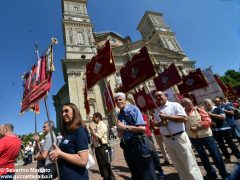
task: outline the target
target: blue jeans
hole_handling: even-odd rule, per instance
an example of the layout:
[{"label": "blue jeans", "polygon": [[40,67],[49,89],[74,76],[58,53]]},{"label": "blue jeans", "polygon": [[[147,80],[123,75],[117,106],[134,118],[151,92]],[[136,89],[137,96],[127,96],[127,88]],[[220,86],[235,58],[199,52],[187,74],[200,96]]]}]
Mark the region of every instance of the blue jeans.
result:
[{"label": "blue jeans", "polygon": [[223,161],[222,156],[212,135],[209,137],[194,139],[195,138],[190,138],[191,142],[195,148],[198,153],[202,163],[208,175],[214,175],[216,174],[216,170],[210,164],[208,156],[205,150],[205,148],[208,150],[213,160],[216,167],[218,168],[219,172],[219,173],[223,179],[229,175],[226,170],[226,168]]}]

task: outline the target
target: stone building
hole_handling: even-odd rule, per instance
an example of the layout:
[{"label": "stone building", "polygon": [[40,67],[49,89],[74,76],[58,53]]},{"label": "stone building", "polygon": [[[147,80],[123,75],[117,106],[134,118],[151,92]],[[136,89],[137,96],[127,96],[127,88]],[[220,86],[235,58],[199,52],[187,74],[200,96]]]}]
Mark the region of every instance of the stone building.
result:
[{"label": "stone building", "polygon": [[[130,37],[122,37],[118,34],[113,32],[107,32],[101,33],[93,32],[93,25],[87,12],[87,0],[62,0],[62,24],[65,49],[65,56],[62,60],[62,67],[65,83],[56,95],[53,96],[54,104],[56,112],[57,122],[57,127],[60,127],[60,112],[63,105],[67,102],[75,103],[78,107],[82,115],[83,119],[87,121],[87,119],[84,107],[84,100],[83,91],[85,84],[85,67],[86,65],[96,53],[96,49],[103,46],[106,40],[110,39],[117,73],[109,77],[112,89],[116,89],[121,83],[120,74],[118,70],[136,53],[145,45],[148,49],[149,53],[157,73],[162,71],[172,63],[175,63],[180,73],[185,74],[194,68],[195,61],[190,61],[183,51],[176,39],[175,34],[166,24],[163,18],[163,14],[158,12],[146,11],[137,28],[142,35],[142,39],[132,43]],[[97,111],[101,113],[105,119],[109,116],[104,103],[103,93],[104,83],[100,80],[88,93],[90,104],[91,114]],[[151,80],[147,83],[150,88],[155,88]],[[173,87],[174,91],[178,91],[176,87]]]}]

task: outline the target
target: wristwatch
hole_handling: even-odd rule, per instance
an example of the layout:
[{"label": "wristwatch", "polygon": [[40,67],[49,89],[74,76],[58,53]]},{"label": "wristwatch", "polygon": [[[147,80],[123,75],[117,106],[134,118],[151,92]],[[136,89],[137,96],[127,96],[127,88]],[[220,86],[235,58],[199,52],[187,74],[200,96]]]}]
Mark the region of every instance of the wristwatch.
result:
[{"label": "wristwatch", "polygon": [[126,125],[125,131],[129,131],[129,127],[130,126]]}]

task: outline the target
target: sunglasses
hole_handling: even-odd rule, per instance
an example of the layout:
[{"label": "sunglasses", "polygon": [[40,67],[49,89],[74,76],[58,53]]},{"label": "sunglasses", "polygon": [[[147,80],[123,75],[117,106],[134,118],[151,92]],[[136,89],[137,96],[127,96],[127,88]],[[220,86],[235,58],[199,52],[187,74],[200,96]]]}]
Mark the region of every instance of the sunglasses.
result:
[{"label": "sunglasses", "polygon": [[48,126],[44,126],[42,128],[44,129]]}]

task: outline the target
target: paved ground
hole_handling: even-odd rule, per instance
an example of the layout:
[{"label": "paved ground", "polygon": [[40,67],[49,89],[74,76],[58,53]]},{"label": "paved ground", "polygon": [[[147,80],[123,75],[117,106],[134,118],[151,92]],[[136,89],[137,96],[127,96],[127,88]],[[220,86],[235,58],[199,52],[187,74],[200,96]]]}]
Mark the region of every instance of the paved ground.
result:
[{"label": "paved ground", "polygon": [[[115,152],[115,158],[112,163],[112,168],[117,180],[130,180],[130,173],[125,161],[123,155],[122,151],[118,144],[116,144],[112,146],[114,146],[116,154]],[[36,175],[35,169],[36,165],[36,161],[31,164],[26,166],[22,166],[21,160],[17,166],[16,170],[21,172],[18,172],[15,174],[19,177],[17,179],[25,180],[36,179],[35,175]],[[168,166],[163,166],[163,170],[166,176],[166,180],[177,180],[179,179],[174,167]],[[99,173],[97,164],[96,164],[89,170],[89,174],[90,180],[100,180],[102,179]],[[234,162],[236,162],[235,156],[231,156],[232,160],[232,163],[226,164],[226,166],[229,172],[231,172],[234,166]],[[205,172],[198,157],[196,155],[198,163],[203,175],[205,175]],[[161,155],[159,151],[159,155],[161,159],[161,163],[163,163],[163,160]]]}]

